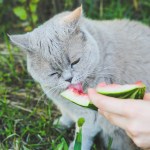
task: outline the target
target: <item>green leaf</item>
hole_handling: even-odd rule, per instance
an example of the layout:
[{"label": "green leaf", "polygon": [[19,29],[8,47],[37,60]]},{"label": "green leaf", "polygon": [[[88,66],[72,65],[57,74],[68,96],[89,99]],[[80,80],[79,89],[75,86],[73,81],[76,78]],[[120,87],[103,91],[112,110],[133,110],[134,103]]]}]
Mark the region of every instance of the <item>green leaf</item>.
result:
[{"label": "green leaf", "polygon": [[25,0],[19,0],[20,3],[25,3],[27,1]]},{"label": "green leaf", "polygon": [[31,16],[34,23],[36,23],[38,19],[38,16],[36,14],[32,14],[32,16]]},{"label": "green leaf", "polygon": [[13,10],[14,14],[22,20],[26,20],[27,18],[27,14],[25,8],[22,6],[17,6],[19,7],[15,7]]},{"label": "green leaf", "polygon": [[107,150],[111,150],[111,147],[113,142],[113,138],[109,137],[109,141],[108,145]]},{"label": "green leaf", "polygon": [[63,146],[64,149],[62,150],[68,150],[69,149],[67,144],[64,138],[62,138],[61,140],[63,143],[64,148]]},{"label": "green leaf", "polygon": [[76,133],[76,137],[75,141],[74,150],[81,150],[82,144],[82,129],[80,127],[79,132]]},{"label": "green leaf", "polygon": [[23,150],[30,150],[28,148],[23,145]]},{"label": "green leaf", "polygon": [[3,0],[0,0],[0,4],[4,3],[3,2]]},{"label": "green leaf", "polygon": [[82,127],[85,122],[85,119],[83,118],[79,118],[77,123],[79,128],[79,130],[76,134],[75,145],[74,146],[74,150],[81,150],[82,144]]},{"label": "green leaf", "polygon": [[68,150],[68,146],[64,138],[62,138],[61,141],[62,142],[58,144],[55,150]]},{"label": "green leaf", "polygon": [[29,7],[31,12],[34,13],[36,12],[37,8],[37,4],[31,3],[30,2]]},{"label": "green leaf", "polygon": [[85,119],[83,118],[79,118],[78,122],[78,126],[81,127],[82,127],[85,121]]},{"label": "green leaf", "polygon": [[31,31],[32,29],[32,27],[31,26],[27,26],[27,28],[26,26],[24,30],[27,32]]},{"label": "green leaf", "polygon": [[31,3],[38,3],[40,1],[38,0],[31,0]]},{"label": "green leaf", "polygon": [[63,145],[65,144],[61,143],[59,144],[58,144],[55,150],[63,150]]}]

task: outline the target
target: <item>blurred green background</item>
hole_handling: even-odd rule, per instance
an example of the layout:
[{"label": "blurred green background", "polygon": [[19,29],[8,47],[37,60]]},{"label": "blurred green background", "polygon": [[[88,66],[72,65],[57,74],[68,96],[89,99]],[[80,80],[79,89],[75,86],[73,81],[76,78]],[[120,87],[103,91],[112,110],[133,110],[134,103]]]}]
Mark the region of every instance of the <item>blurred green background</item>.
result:
[{"label": "blurred green background", "polygon": [[[105,19],[113,19],[117,18],[120,19],[125,18],[137,20],[150,26],[150,0],[0,0],[0,150],[6,150],[10,149],[15,150],[67,150],[67,146],[72,139],[74,130],[64,130],[63,132],[58,129],[58,125],[53,125],[53,122],[56,117],[60,116],[60,113],[54,105],[49,101],[43,93],[38,83],[35,83],[27,72],[26,67],[25,55],[16,47],[11,44],[6,33],[13,34],[22,33],[30,31],[37,26],[41,24],[54,15],[65,10],[72,10],[79,6],[82,2],[85,16],[94,19],[104,20]],[[99,150],[94,143],[93,148],[95,150]]]},{"label": "blurred green background", "polygon": [[128,18],[138,20],[148,24],[150,24],[150,0],[0,0],[0,32],[6,31],[10,33],[14,32],[15,33],[19,28],[23,33],[23,30],[28,31],[47,20],[54,15],[60,12],[67,10],[72,10],[77,7],[82,3],[83,5],[85,16],[95,19],[101,19]]}]

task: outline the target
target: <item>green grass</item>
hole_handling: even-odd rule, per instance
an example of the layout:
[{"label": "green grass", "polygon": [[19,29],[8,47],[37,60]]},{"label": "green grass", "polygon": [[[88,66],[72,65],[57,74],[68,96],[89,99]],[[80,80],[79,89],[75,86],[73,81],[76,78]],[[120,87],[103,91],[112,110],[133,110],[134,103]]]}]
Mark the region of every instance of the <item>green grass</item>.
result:
[{"label": "green grass", "polygon": [[6,35],[4,35],[5,39],[5,44],[0,44],[0,61],[1,59],[0,68],[0,127],[0,149],[5,150],[12,148],[17,150],[21,149],[25,150],[30,149],[30,150],[35,149],[39,150],[42,149],[54,149],[64,136],[64,134],[68,131],[60,132],[57,129],[53,124],[53,119],[60,115],[59,113],[50,101],[48,101],[46,97],[41,90],[39,85],[35,83],[27,73],[26,69],[25,60],[23,53],[18,51],[17,47],[12,47],[8,41]]},{"label": "green grass", "polygon": [[[39,85],[33,81],[31,77],[27,74],[25,56],[18,48],[12,46],[9,42],[7,35],[3,33],[2,37],[4,42],[0,44],[0,150],[6,150],[10,149],[19,150],[58,150],[60,146],[66,142],[68,145],[72,138],[73,132],[72,130],[60,132],[53,124],[54,119],[61,115],[56,108],[46,97],[43,93]],[[122,0],[84,0],[83,3],[84,11],[86,16],[91,18],[98,19],[103,19],[124,18],[135,19],[150,25],[150,17],[149,13],[150,7],[150,1],[146,0],[120,1]],[[64,5],[62,5],[61,10],[72,9],[80,3],[75,3],[75,1],[73,5],[73,0],[64,0]],[[53,1],[53,3],[50,7],[56,6],[53,14],[59,12],[56,1]],[[108,144],[108,149],[110,150],[111,140]],[[96,146],[94,144],[93,149],[96,150]]]}]

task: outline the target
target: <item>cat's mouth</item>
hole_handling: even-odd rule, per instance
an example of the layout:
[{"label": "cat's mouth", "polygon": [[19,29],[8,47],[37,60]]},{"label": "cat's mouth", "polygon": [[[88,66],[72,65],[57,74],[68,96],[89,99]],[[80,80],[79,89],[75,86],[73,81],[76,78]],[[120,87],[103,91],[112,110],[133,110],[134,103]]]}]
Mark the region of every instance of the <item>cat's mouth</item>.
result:
[{"label": "cat's mouth", "polygon": [[80,92],[84,92],[83,91],[82,83],[77,83],[79,84],[73,84],[69,85],[68,89],[69,88],[71,88],[75,89]]}]

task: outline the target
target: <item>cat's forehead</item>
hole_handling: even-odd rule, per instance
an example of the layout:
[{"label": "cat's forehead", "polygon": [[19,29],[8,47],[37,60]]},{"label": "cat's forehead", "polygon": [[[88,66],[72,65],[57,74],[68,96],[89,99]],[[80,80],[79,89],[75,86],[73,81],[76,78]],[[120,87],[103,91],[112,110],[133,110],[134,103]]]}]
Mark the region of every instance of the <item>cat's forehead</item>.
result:
[{"label": "cat's forehead", "polygon": [[47,35],[51,34],[51,36],[61,34],[64,29],[61,24],[61,22],[60,24],[62,18],[66,16],[66,15],[70,13],[68,12],[63,12],[63,13],[56,15],[41,25],[33,30],[32,33],[35,34],[40,34],[41,36],[43,35]]},{"label": "cat's forehead", "polygon": [[53,18],[49,20],[42,25],[32,31],[30,36],[31,40],[31,45],[33,46],[33,50],[34,48],[39,50],[41,56],[42,56],[52,63],[54,64],[56,63],[60,65],[66,65],[66,63],[70,58],[70,61],[72,61],[79,57],[80,54],[81,56],[81,52],[82,50],[80,46],[81,45],[80,41],[81,42],[79,37],[74,35],[69,36],[64,30],[64,29],[59,23],[59,19],[66,15],[69,12],[66,12],[60,15],[57,15]]},{"label": "cat's forehead", "polygon": [[65,46],[65,44],[64,39],[65,41],[65,36],[62,38],[61,34],[60,29],[58,29],[51,24],[53,23],[49,22],[46,24],[42,25],[35,29],[30,33],[30,44],[33,49],[36,49],[40,51],[46,55],[49,53],[50,55],[54,55],[60,53],[61,53]]}]

